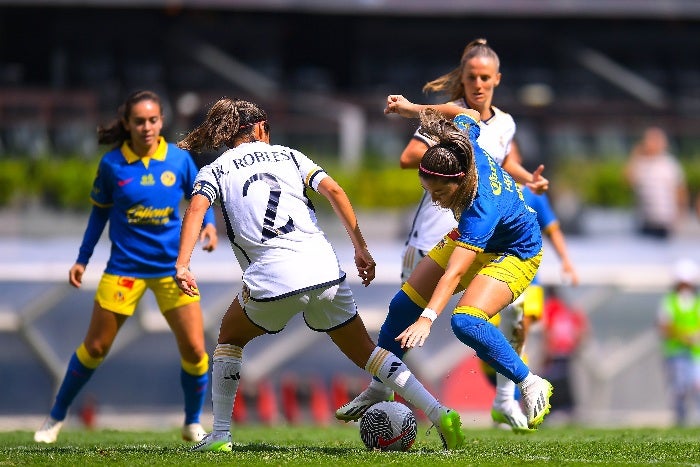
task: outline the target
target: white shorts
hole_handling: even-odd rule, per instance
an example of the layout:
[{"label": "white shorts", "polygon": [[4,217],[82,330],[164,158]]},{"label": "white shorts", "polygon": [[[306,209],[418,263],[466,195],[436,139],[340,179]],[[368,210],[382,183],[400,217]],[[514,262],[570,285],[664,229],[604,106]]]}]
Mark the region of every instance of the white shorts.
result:
[{"label": "white shorts", "polygon": [[256,301],[250,298],[244,283],[242,295],[244,312],[253,323],[270,334],[280,332],[294,315],[302,311],[307,327],[315,331],[327,332],[342,326],[354,318],[357,314],[357,309],[352,292],[346,280],[338,284],[321,287],[301,292],[279,299],[267,301]]},{"label": "white shorts", "polygon": [[402,253],[402,260],[401,283],[406,282],[410,276],[412,272],[416,267],[422,258],[426,256],[427,252],[410,245],[406,245]]}]

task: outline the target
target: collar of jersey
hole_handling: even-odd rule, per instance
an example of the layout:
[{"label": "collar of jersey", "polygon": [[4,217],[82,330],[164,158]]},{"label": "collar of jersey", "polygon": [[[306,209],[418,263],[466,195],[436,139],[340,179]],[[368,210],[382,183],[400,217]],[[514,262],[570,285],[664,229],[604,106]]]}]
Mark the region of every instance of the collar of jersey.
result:
[{"label": "collar of jersey", "polygon": [[161,161],[165,160],[167,151],[167,144],[163,136],[159,136],[159,144],[157,150],[150,156],[141,158],[133,152],[129,146],[127,141],[124,142],[121,147],[121,151],[124,157],[130,164],[140,160],[147,166],[149,161],[153,159]]}]

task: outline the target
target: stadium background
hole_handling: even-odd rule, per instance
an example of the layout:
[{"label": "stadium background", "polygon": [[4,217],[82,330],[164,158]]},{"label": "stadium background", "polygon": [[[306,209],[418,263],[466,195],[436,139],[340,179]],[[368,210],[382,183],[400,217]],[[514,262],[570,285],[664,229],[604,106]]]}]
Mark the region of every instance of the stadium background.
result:
[{"label": "stadium background", "polygon": [[[381,114],[387,93],[401,93],[418,102],[429,98],[420,92],[423,83],[454,68],[467,41],[485,36],[501,57],[503,79],[494,103],[514,115],[526,164],[543,161],[551,171],[564,161],[583,165],[605,159],[622,159],[642,128],[653,123],[668,129],[678,156],[688,162],[698,158],[700,93],[700,21],[700,3],[692,1],[378,1],[119,1],[0,0],[0,158],[95,157],[94,126],[111,119],[126,93],[146,86],[164,96],[171,140],[198,120],[205,105],[223,95],[253,98],[269,110],[276,139],[316,155],[338,154],[339,166],[350,172],[371,157],[393,162],[414,129],[410,123]],[[666,424],[670,417],[653,324],[656,301],[668,283],[670,262],[684,254],[699,259],[697,219],[691,219],[677,238],[662,244],[634,238],[630,211],[583,206],[553,179],[555,203],[570,235],[570,246],[585,284],[565,293],[590,315],[594,339],[579,360],[577,380],[584,422],[594,424]],[[0,210],[0,293],[0,427],[36,426],[47,410],[70,353],[82,337],[92,298],[90,291],[71,291],[64,281],[84,227],[84,215],[20,203]],[[74,415],[96,403],[99,422],[132,424],[155,412],[157,424],[179,419],[180,394],[173,343],[154,306],[146,300],[140,319],[130,320],[107,361],[75,404]],[[263,339],[247,348],[250,420],[261,418],[255,406],[264,394],[274,394],[282,420],[284,388],[292,388],[308,420],[328,416],[334,389],[351,392],[366,381],[324,338],[303,329],[298,320],[278,339]],[[431,387],[462,409],[474,412],[473,423],[486,423],[489,397],[470,352],[456,343],[446,325],[435,330],[431,343],[412,357]],[[374,333],[398,284],[398,261],[408,211],[380,209],[360,214],[383,271],[374,287],[357,291],[357,302]],[[234,291],[239,274],[225,245],[216,254],[202,257],[208,341],[213,347],[219,318]],[[352,271],[350,252],[342,246],[343,236],[331,219],[321,219],[334,238],[347,271]],[[90,266],[87,288],[93,287],[108,253],[103,241]],[[556,283],[556,260],[550,256],[542,268],[545,282]],[[536,367],[538,337],[535,333],[530,352]]]}]

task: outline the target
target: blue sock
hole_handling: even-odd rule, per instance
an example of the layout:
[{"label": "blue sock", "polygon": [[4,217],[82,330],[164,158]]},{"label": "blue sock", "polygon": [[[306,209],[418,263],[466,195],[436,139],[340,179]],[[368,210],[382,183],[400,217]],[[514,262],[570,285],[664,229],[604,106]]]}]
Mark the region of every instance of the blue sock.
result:
[{"label": "blue sock", "polygon": [[507,377],[516,383],[520,383],[529,373],[529,369],[510,345],[500,330],[483,319],[467,314],[460,313],[452,315],[451,323],[453,332],[458,338],[462,342],[475,350],[478,357],[487,363],[499,373]]},{"label": "blue sock", "polygon": [[395,338],[409,326],[415,322],[423,311],[423,308],[414,303],[403,290],[399,290],[392,299],[389,306],[389,311],[380,330],[378,338],[378,346],[394,353],[398,358],[402,358],[406,350],[401,347],[400,342],[395,341]]},{"label": "blue sock", "polygon": [[185,424],[199,423],[204,402],[209,379],[208,372],[198,376],[192,375],[181,369],[181,385],[184,391],[185,403]]},{"label": "blue sock", "polygon": [[51,410],[50,415],[53,419],[61,421],[65,419],[69,407],[72,403],[77,395],[93,374],[95,370],[86,367],[82,364],[74,353],[70,359],[66,373],[56,397],[55,402]]}]

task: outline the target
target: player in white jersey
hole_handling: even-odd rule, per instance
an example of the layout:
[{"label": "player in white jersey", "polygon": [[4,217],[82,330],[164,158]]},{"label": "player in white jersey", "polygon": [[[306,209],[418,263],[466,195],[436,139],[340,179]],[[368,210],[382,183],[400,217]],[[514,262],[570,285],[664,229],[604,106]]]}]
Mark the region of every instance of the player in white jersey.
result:
[{"label": "player in white jersey", "polygon": [[358,314],[353,296],[332,246],[317,225],[313,208],[305,192],[309,189],[317,191],[327,199],[344,225],[354,246],[356,266],[363,285],[368,286],[375,276],[375,266],[357,222],[354,211],[343,189],[320,167],[299,151],[281,145],[271,145],[267,114],[254,103],[236,99],[220,99],[209,111],[203,124],[185,137],[178,145],[194,152],[229,147],[218,159],[201,169],[195,180],[191,203],[184,217],[176,269],[176,281],[183,292],[190,296],[198,294],[195,278],[189,267],[202,215],[215,202],[221,206],[229,238],[243,273],[243,287],[240,296],[236,296],[222,320],[217,345],[213,355],[212,395],[214,419],[213,430],[192,450],[201,451],[231,451],[231,415],[241,376],[243,349],[246,344],[260,335],[280,332],[295,314],[302,313],[306,324],[315,331],[326,332],[348,358],[422,410],[436,426],[446,449],[462,447],[464,440],[459,414],[441,405],[391,352],[375,345]]},{"label": "player in white jersey", "polygon": [[[452,118],[466,109],[473,109],[480,115],[478,144],[519,183],[528,186],[534,193],[543,193],[548,187],[548,180],[540,175],[544,167],[540,165],[532,174],[520,164],[519,158],[509,156],[515,149],[513,139],[517,127],[511,116],[492,105],[494,90],[500,84],[501,75],[499,71],[500,61],[494,50],[487,44],[485,39],[476,39],[468,44],[463,51],[459,66],[449,73],[427,83],[422,90],[426,92],[445,92],[448,97],[448,103],[433,105],[414,104],[401,95],[390,95],[387,99],[386,114],[395,113],[408,118],[418,118],[420,111],[427,107],[435,108],[447,117]],[[429,194],[424,192],[412,223],[411,229],[402,254],[402,282],[407,281],[417,264],[457,223],[449,210],[441,209],[432,202]],[[512,421],[511,425],[515,431],[529,431],[526,419],[519,406],[512,404],[516,386],[509,379],[499,374],[497,389],[499,395],[492,409],[499,419],[503,418]],[[402,153],[400,161],[401,167],[417,169],[425,151],[435,143],[419,133],[420,127]],[[373,385],[352,401],[338,410],[336,416],[345,417],[347,411],[360,411],[373,400],[389,397],[375,380],[374,385],[378,390],[373,391]],[[517,303],[502,309],[500,330],[507,336],[513,335],[514,327],[522,320],[522,307]],[[378,344],[391,349],[391,341],[395,336],[386,335],[380,331]],[[394,317],[388,316],[388,320],[393,322]],[[393,350],[399,356],[401,351]],[[394,328],[387,325],[386,329]]]}]

